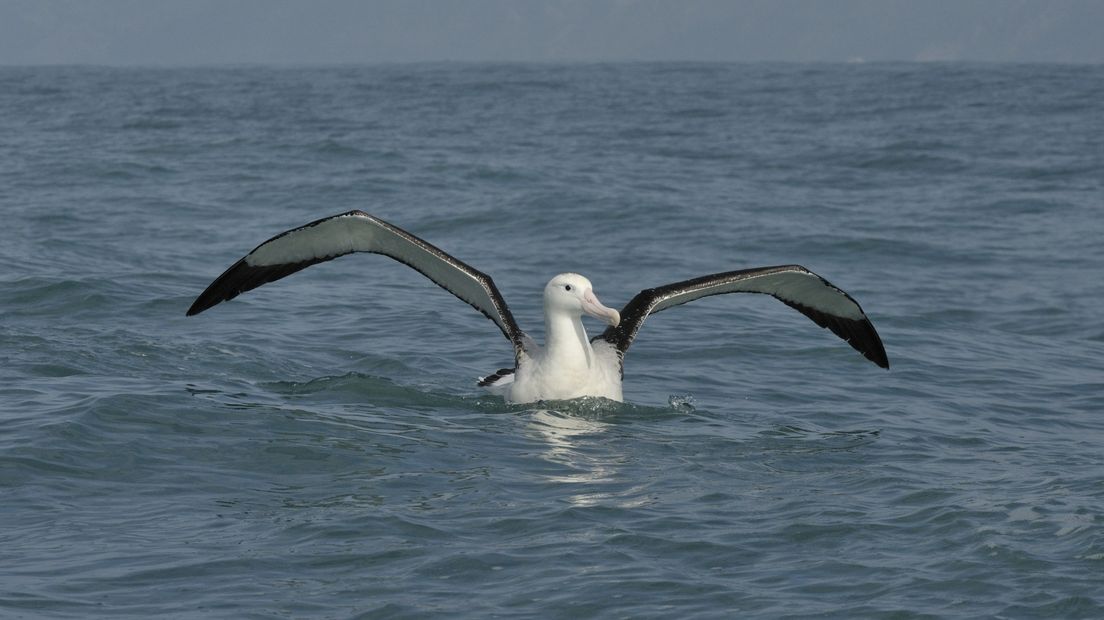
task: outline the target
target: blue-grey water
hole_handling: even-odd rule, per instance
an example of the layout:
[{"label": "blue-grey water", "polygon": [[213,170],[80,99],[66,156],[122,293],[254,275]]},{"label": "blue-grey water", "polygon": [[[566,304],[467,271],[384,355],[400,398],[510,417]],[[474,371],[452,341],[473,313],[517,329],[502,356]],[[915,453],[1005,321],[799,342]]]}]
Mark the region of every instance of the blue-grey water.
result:
[{"label": "blue-grey water", "polygon": [[[442,64],[284,69],[253,67],[211,69],[0,68],[0,618],[362,618],[1104,617],[1104,66],[925,64],[819,65],[636,64],[516,65]],[[292,226],[349,209],[364,209],[422,236],[494,277],[522,326],[541,338],[540,291],[550,276],[569,269],[589,276],[605,304],[619,308],[639,289],[727,269],[795,262],[821,274],[859,299],[884,339],[893,369],[879,370],[828,332],[769,297],[732,295],[709,298],[650,318],[626,359],[626,404],[583,402],[509,406],[479,391],[474,380],[511,362],[511,348],[492,323],[407,268],[377,255],[356,255],[320,265],[188,319],[184,310],[215,276],[262,240]]]}]

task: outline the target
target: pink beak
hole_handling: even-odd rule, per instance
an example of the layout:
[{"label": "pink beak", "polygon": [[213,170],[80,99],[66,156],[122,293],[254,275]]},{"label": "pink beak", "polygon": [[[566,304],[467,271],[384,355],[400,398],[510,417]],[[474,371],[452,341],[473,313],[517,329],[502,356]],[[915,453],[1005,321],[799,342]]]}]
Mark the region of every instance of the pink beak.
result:
[{"label": "pink beak", "polygon": [[618,311],[604,306],[593,293],[592,289],[587,289],[583,295],[583,299],[582,310],[588,315],[603,320],[615,328],[620,322],[620,316]]}]

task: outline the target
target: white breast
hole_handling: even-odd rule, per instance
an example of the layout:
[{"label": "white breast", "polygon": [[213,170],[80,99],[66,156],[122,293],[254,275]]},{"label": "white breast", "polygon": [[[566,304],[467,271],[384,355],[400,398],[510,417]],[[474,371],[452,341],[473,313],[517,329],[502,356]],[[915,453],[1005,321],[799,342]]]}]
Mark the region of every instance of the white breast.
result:
[{"label": "white breast", "polygon": [[599,340],[594,343],[588,364],[569,364],[557,363],[546,356],[521,359],[513,381],[508,387],[503,397],[510,403],[526,403],[544,400],[566,400],[587,396],[602,397],[621,402],[623,398],[619,355],[614,346],[603,340]]}]

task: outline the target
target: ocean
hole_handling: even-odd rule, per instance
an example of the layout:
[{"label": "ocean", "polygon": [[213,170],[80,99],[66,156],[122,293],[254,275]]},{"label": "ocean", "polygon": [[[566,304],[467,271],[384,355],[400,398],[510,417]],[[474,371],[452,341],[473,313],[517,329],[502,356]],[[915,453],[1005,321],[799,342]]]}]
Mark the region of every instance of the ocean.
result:
[{"label": "ocean", "polygon": [[[87,66],[0,69],[0,618],[784,618],[1104,618],[1104,90],[1100,65],[908,64],[439,64],[315,67],[104,68]],[[639,290],[704,274],[765,265],[801,263],[855,296],[882,335],[892,368],[882,371],[824,329],[767,296],[722,294],[650,317],[625,360],[625,404],[592,400],[511,406],[475,386],[476,379],[512,363],[512,349],[494,324],[405,266],[376,255],[356,255],[318,265],[190,318],[184,311],[213,278],[259,243],[288,228],[351,209],[366,210],[433,243],[493,277],[523,329],[542,339],[541,290],[559,271],[583,272],[606,305],[619,308]]]}]

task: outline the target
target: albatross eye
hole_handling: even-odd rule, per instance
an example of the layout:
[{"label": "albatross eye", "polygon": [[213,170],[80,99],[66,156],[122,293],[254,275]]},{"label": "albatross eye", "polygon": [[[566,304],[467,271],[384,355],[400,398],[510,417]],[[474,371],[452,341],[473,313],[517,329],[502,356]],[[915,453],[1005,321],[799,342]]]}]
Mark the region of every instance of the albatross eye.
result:
[{"label": "albatross eye", "polygon": [[564,286],[565,290],[566,291],[570,291],[572,290],[572,286],[569,284],[568,284]]}]

